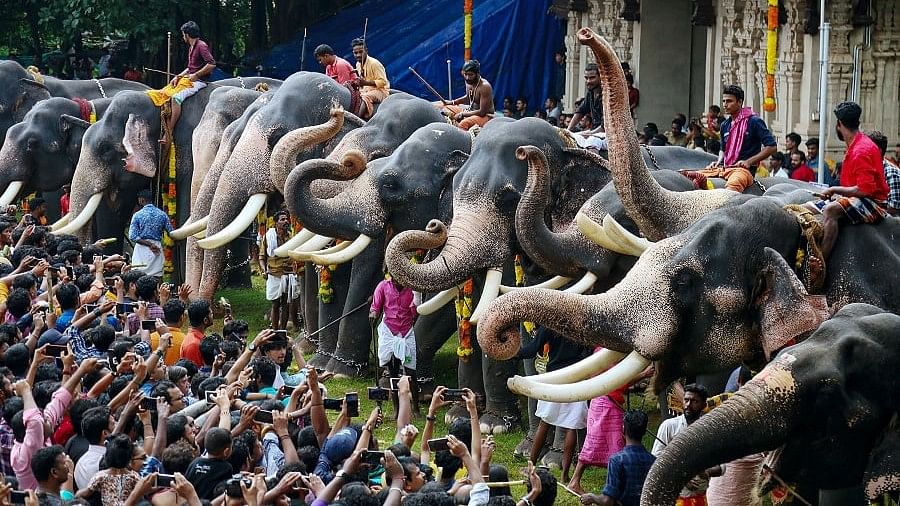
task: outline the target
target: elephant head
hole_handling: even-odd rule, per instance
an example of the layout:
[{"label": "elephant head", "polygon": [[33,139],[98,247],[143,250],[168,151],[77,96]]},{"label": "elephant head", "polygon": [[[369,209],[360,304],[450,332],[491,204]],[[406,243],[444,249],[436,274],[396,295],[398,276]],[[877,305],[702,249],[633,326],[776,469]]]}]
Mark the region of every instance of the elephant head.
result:
[{"label": "elephant head", "polygon": [[[35,105],[20,123],[14,125],[6,132],[6,140],[0,150],[0,188],[6,188],[6,192],[0,198],[0,207],[4,207],[13,201],[23,190],[54,191],[71,182],[80,153],[82,138],[90,123],[82,119],[78,104],[66,98],[50,98]],[[99,99],[92,102],[98,116],[102,116],[110,99]]]},{"label": "elephant head", "polygon": [[51,94],[46,86],[34,80],[33,76],[18,63],[10,60],[0,61],[0,139],[4,139],[8,129],[14,124],[22,121],[25,115],[37,102],[50,98]]},{"label": "elephant head", "polygon": [[[539,119],[527,118],[516,121],[499,118],[486,123],[473,144],[472,153],[453,180],[453,216],[449,229],[439,220],[431,221],[425,231],[407,231],[396,236],[387,247],[386,260],[390,273],[406,285],[428,293],[451,288],[480,270],[501,267],[516,248],[514,216],[526,180],[527,170],[524,157],[516,157],[519,146],[532,144],[544,151],[548,160],[552,194],[547,218],[555,229],[567,225],[581,204],[610,181],[602,159],[584,150],[569,148],[560,130]],[[419,264],[409,262],[407,251],[422,248],[428,249],[442,247],[442,251],[430,262]],[[485,302],[496,295],[497,286],[490,286]],[[495,277],[494,284],[499,285],[499,277]]]},{"label": "elephant head", "polygon": [[[450,198],[440,199],[444,193],[448,196],[452,177],[466,159],[471,143],[469,135],[444,122],[430,124],[418,129],[389,156],[366,162],[363,154],[356,151],[345,152],[342,163],[325,160],[309,160],[299,165],[290,175],[285,186],[285,198],[291,212],[318,234],[345,239],[368,243],[372,237],[382,234],[389,224],[396,231],[423,228],[430,218],[448,214]],[[312,183],[320,178],[352,181],[342,192],[329,199],[317,198],[312,190]],[[353,257],[346,252],[338,258],[346,262]],[[334,256],[324,263],[335,264]],[[443,202],[444,213],[439,212]]]},{"label": "elephant head", "polygon": [[[896,457],[900,442],[899,433],[890,423],[900,408],[900,386],[891,372],[900,367],[900,351],[896,337],[900,317],[867,304],[849,304],[821,325],[806,341],[786,349],[777,358],[722,405],[702,416],[677,435],[657,458],[645,482],[641,504],[645,506],[672,504],[684,484],[703,469],[757,452],[777,450],[770,455],[768,464],[781,479],[824,489],[838,489],[864,484],[868,500],[875,501],[881,494],[900,490],[900,466]],[[774,484],[765,482],[761,488],[764,493]]]}]

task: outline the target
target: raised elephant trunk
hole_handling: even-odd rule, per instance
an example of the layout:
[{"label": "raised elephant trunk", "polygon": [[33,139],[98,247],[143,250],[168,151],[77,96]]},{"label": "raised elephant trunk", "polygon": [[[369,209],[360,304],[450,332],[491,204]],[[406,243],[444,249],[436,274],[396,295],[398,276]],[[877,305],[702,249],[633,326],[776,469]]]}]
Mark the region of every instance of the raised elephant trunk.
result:
[{"label": "raised elephant trunk", "polygon": [[88,226],[97,210],[104,194],[109,188],[110,183],[108,172],[89,154],[83,153],[73,178],[70,194],[70,217],[68,223],[54,232],[58,234],[70,234],[78,236],[82,241],[88,241],[90,234]]},{"label": "raised elephant trunk", "polygon": [[588,28],[583,28],[576,34],[580,43],[589,47],[594,53],[599,71],[599,76],[604,90],[603,97],[605,124],[609,143],[608,156],[615,186],[627,212],[643,234],[652,241],[657,241],[680,232],[708,211],[719,207],[735,193],[705,190],[701,193],[693,192],[678,193],[669,191],[658,184],[644,163],[637,139],[634,135],[635,127],[629,111],[626,80],[621,65],[614,51],[607,41]]},{"label": "raised elephant trunk", "polygon": [[690,479],[709,467],[725,463],[751,454],[774,449],[782,445],[787,438],[789,427],[796,415],[796,381],[783,358],[769,366],[724,403],[701,417],[677,435],[657,458],[646,479],[641,500],[641,506],[670,505],[674,503],[681,489]]},{"label": "raised elephant trunk", "polygon": [[[365,155],[356,149],[346,152],[340,163],[327,159],[308,160],[300,164],[288,177],[284,187],[285,200],[291,213],[310,230],[347,239],[354,239],[361,233],[371,232],[365,224],[371,221],[383,224],[385,218],[378,199],[377,189],[367,171]],[[322,180],[343,181],[354,180],[347,189],[330,198],[322,198],[314,188],[315,182]]]},{"label": "raised elephant trunk", "polygon": [[323,124],[296,129],[284,135],[277,143],[273,149],[270,161],[270,171],[273,183],[278,190],[284,193],[286,181],[290,172],[294,169],[297,156],[300,152],[311,148],[316,145],[329,141],[342,129],[344,121],[344,110],[340,107],[331,108],[329,120]]},{"label": "raised elephant trunk", "polygon": [[[483,214],[470,209],[455,210],[453,223],[449,231],[440,220],[431,220],[424,231],[407,231],[397,235],[390,243],[385,254],[388,270],[403,284],[419,291],[430,293],[438,292],[459,284],[480,269],[500,266],[510,254],[508,243],[509,225],[491,210],[488,202],[476,204],[476,209],[487,209]],[[418,249],[434,249],[442,246],[442,250],[434,259],[426,263],[411,263],[407,252]]]}]

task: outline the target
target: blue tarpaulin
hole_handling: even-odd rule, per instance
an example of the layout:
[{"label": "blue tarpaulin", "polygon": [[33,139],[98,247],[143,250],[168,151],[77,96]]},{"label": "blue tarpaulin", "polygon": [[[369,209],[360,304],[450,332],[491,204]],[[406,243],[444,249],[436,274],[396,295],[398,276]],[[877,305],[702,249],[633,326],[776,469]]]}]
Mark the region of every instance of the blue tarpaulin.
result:
[{"label": "blue tarpaulin", "polygon": [[[353,39],[362,35],[366,17],[368,21],[367,39],[370,54],[385,65],[391,87],[431,100],[437,100],[409,70],[412,66],[446,98],[448,93],[447,59],[451,60],[451,69],[453,97],[461,97],[465,92],[460,70],[463,63],[463,0],[365,0],[308,28],[303,70],[323,72],[312,54],[316,46],[323,43],[331,46],[335,52],[354,64],[350,44]],[[551,93],[555,76],[553,54],[562,44],[561,22],[547,11],[552,0],[474,0],[472,57],[480,61],[482,74],[493,86],[498,115],[502,98],[523,96],[528,100],[530,112],[536,110]],[[262,61],[268,75],[282,79],[299,70],[303,32],[301,28],[295,40],[275,47]]]}]

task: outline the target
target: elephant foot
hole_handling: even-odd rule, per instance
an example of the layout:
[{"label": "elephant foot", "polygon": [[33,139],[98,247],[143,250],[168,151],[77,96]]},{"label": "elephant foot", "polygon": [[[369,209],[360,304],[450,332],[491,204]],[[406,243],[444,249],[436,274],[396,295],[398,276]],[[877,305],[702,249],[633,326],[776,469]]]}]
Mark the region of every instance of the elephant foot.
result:
[{"label": "elephant foot", "polygon": [[445,415],[445,422],[448,426],[454,422],[458,418],[469,418],[469,414],[464,404],[456,404],[449,409]]},{"label": "elephant foot", "polygon": [[513,456],[516,460],[525,461],[530,457],[530,453],[534,442],[533,438],[534,434],[534,430],[529,430],[513,451]]},{"label": "elephant foot", "polygon": [[419,395],[419,402],[422,404],[430,405],[435,387],[434,383],[433,378],[423,383],[421,381],[418,385],[420,394]]},{"label": "elephant foot", "polygon": [[298,340],[301,353],[307,355],[313,353],[317,350],[317,346],[313,343],[308,340],[304,337],[303,337]]},{"label": "elephant foot", "polygon": [[317,352],[308,360],[307,359],[307,364],[321,370],[325,370],[330,361],[330,357],[321,354]]},{"label": "elephant foot", "polygon": [[562,449],[551,446],[548,451],[541,460],[541,463],[551,469],[562,469],[563,454],[563,450]]},{"label": "elephant foot", "polygon": [[347,379],[352,378],[357,378],[365,373],[365,368],[361,369],[351,366],[336,358],[331,358],[328,362],[325,368],[326,370],[334,373],[334,377]]},{"label": "elephant foot", "polygon": [[492,434],[496,435],[503,434],[518,429],[522,425],[521,415],[517,408],[511,408],[507,411],[502,411],[491,409],[486,410],[484,414],[480,417],[480,427],[482,434]]}]

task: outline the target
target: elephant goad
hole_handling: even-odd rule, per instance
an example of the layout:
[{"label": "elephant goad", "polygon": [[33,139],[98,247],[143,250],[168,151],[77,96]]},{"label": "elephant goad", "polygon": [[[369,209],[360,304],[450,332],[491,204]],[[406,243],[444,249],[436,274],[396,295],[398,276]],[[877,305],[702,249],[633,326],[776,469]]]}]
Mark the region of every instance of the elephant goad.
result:
[{"label": "elephant goad", "polygon": [[[378,158],[355,167],[328,160],[309,160],[296,167],[285,182],[285,200],[292,213],[317,233],[347,240],[337,252],[291,252],[291,258],[328,266],[353,261],[349,285],[349,294],[344,312],[367,300],[383,276],[383,246],[386,234],[424,227],[431,218],[447,219],[450,215],[452,177],[467,158],[471,143],[470,135],[443,122],[425,125],[417,130],[387,157]],[[356,374],[344,362],[365,363],[368,359],[369,340],[371,336],[367,312],[360,311],[341,321],[336,343],[320,339],[318,353],[309,363],[324,362],[325,368],[341,374]],[[444,313],[423,317],[416,325],[417,344],[420,350],[417,370],[429,374],[432,355],[454,331]],[[312,186],[319,179],[344,180],[354,178],[340,193],[329,199],[316,198]],[[372,122],[390,106],[393,96],[385,102]],[[429,109],[434,110],[427,102],[422,101]]]},{"label": "elephant goad", "polygon": [[[26,195],[33,191],[54,191],[71,182],[81,151],[82,137],[91,123],[83,117],[80,104],[67,98],[54,97],[37,103],[20,122],[13,125],[6,131],[6,138],[0,151],[0,188],[7,188],[0,198],[0,209],[12,203],[18,195]],[[94,99],[89,104],[97,119],[101,119],[112,99]]]},{"label": "elephant goad", "polygon": [[[824,323],[804,342],[788,348],[731,398],[681,431],[657,458],[646,480],[641,501],[642,506],[673,504],[682,486],[704,469],[758,452],[772,451],[767,462],[781,480],[827,490],[864,485],[866,499],[873,502],[883,494],[900,492],[900,465],[896,457],[900,448],[900,433],[892,423],[900,406],[900,387],[894,374],[881,373],[900,369],[900,345],[895,331],[900,327],[900,316],[866,304],[849,304]],[[764,493],[779,484],[771,479],[760,484]],[[861,494],[852,504],[867,504]]]}]

